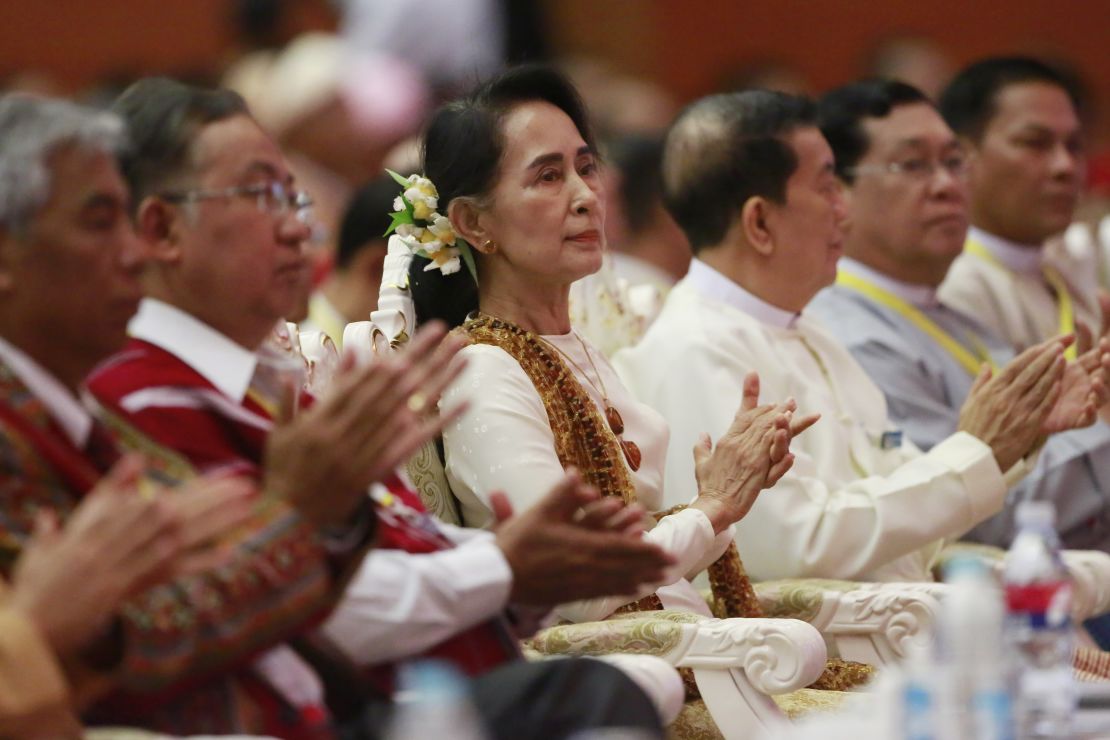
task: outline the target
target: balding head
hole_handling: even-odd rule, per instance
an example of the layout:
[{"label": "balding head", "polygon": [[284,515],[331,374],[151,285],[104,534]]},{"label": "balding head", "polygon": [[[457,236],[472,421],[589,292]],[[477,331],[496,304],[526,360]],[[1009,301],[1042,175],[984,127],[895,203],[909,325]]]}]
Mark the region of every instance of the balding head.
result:
[{"label": "balding head", "polygon": [[787,181],[797,167],[797,158],[786,137],[797,128],[817,125],[815,105],[808,98],[770,91],[754,90],[706,97],[688,106],[679,116],[667,134],[662,165],[665,204],[687,236],[696,254],[701,248],[719,244],[725,237],[734,219],[749,198],[759,196],[781,203],[785,198]]}]

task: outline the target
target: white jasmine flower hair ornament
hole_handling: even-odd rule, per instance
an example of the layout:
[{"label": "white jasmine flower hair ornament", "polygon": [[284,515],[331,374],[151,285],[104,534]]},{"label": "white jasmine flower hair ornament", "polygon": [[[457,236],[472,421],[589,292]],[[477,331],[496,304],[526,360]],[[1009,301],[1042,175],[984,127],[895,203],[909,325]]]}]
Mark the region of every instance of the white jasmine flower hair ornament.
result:
[{"label": "white jasmine flower hair ornament", "polygon": [[387,168],[388,174],[402,187],[402,193],[394,200],[392,222],[385,235],[395,234],[413,254],[430,260],[424,271],[439,269],[443,275],[449,275],[459,271],[463,262],[473,278],[477,284],[477,272],[470,245],[455,233],[449,219],[437,212],[438,202],[438,193],[433,183],[427,178],[414,174],[406,178]]}]

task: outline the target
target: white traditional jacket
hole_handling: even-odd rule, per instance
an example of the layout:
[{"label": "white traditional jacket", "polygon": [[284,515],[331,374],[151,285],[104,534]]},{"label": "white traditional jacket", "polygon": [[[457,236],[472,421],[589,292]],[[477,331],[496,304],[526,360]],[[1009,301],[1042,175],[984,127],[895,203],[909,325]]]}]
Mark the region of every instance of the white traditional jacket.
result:
[{"label": "white traditional jacket", "polygon": [[[670,482],[692,478],[690,451],[702,431],[717,439],[728,429],[741,402],[743,377],[752,370],[760,373],[762,403],[796,398],[799,414],[821,413],[821,420],[791,443],[796,459],[793,468],[773,489],[763,492],[747,517],[736,526],[738,548],[749,573],[757,580],[787,577],[819,577],[878,580],[931,580],[930,565],[946,538],[955,538],[1002,508],[1008,484],[987,445],[967,433],[956,433],[924,454],[889,423],[884,396],[844,347],[807,316],[787,312],[762,301],[696,258],[688,275],[673,290],[661,314],[639,345],[618,354],[613,362],[632,391],[663,414],[671,428],[665,491],[671,490]],[[1020,463],[1009,475],[1020,476],[1025,466]]]}]

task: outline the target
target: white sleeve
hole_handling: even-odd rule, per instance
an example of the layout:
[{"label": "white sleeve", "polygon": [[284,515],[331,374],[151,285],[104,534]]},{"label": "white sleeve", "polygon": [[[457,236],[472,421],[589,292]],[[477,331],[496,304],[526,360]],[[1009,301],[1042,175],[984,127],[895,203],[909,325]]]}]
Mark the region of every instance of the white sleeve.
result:
[{"label": "white sleeve", "polygon": [[820,577],[856,580],[891,562],[964,530],[1000,509],[1006,496],[1001,474],[988,447],[970,434],[957,433],[926,453],[901,465],[888,475],[861,478],[835,488],[824,483],[812,457],[799,450],[792,470],[772,489],[764,493],[747,517],[737,525],[739,549],[749,570],[762,579],[789,577]]},{"label": "white sleeve", "polygon": [[496,615],[505,608],[512,584],[512,573],[501,551],[490,536],[470,541],[457,548],[426,554],[414,554],[392,550],[372,550],[367,554],[336,608],[323,627],[324,634],[359,666],[369,666],[419,653],[470,627]]},{"label": "white sleeve", "polygon": [[494,534],[488,530],[458,526],[437,520],[437,524],[441,533],[457,546],[478,542],[494,541]]},{"label": "white sleeve", "polygon": [[564,470],[555,452],[555,442],[543,403],[531,381],[514,359],[500,348],[484,345],[470,345],[459,353],[469,362],[460,376],[444,394],[440,405],[447,406],[464,399],[469,403],[467,411],[443,432],[446,475],[451,488],[460,501],[464,522],[470,527],[485,527],[492,523],[489,492],[504,491],[516,511],[527,509],[538,501],[562,479]]},{"label": "white sleeve", "polygon": [[716,559],[710,556],[719,547],[718,557],[728,543],[716,537],[709,519],[699,510],[687,509],[663,518],[656,527],[644,535],[645,539],[658,545],[664,550],[676,556],[679,561],[667,571],[662,582],[653,586],[645,585],[633,596],[617,596],[578,601],[558,606],[554,611],[560,618],[575,622],[584,622],[604,619],[626,604],[644,597],[656,591],[659,587],[672,585],[681,580],[685,575],[698,572]]},{"label": "white sleeve", "polygon": [[[802,408],[800,412],[824,411],[823,419],[792,442],[794,466],[773,488],[763,491],[746,517],[735,525],[739,552],[749,573],[757,580],[793,577],[859,579],[899,558],[910,555],[946,537],[958,535],[1002,508],[1007,488],[989,447],[969,434],[957,433],[923,454],[907,442],[901,451],[889,451],[891,463],[883,475],[864,477],[848,473],[850,455],[844,438],[851,420],[822,409]],[[684,346],[674,361],[655,371],[672,379],[659,387],[653,401],[671,424],[671,453],[668,458],[668,485],[675,482],[671,475],[672,457],[685,459],[698,434],[705,429],[715,438],[728,428],[743,396],[740,380],[751,369],[761,370],[762,402],[776,402],[798,391],[770,369],[770,358],[762,368],[733,349],[700,344]],[[692,477],[689,463],[675,458],[675,466],[687,465],[684,477]]]}]

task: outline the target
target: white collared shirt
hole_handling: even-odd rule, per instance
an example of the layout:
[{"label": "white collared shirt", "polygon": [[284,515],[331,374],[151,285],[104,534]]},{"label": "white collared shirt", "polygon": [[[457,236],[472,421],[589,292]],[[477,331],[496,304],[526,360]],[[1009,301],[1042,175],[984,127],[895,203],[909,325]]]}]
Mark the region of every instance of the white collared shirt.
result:
[{"label": "white collared shirt", "polygon": [[131,336],[154,345],[176,356],[210,382],[221,392],[238,403],[242,402],[250,385],[258,360],[254,351],[245,348],[185,311],[156,299],[145,297],[128,327]]},{"label": "white collared shirt", "polygon": [[93,419],[90,413],[70,390],[49,372],[24,352],[7,341],[0,337],[0,358],[36,397],[43,403],[47,410],[77,448],[84,448],[93,424]]},{"label": "white collared shirt", "polygon": [[686,283],[708,298],[725,303],[769,325],[784,329],[793,328],[800,314],[783,309],[766,302],[743,288],[734,281],[699,259],[694,258],[685,279]]},{"label": "white collared shirt", "polygon": [[1040,274],[1043,261],[1043,248],[1039,245],[1025,245],[1014,242],[972,226],[968,232],[967,239],[982,244],[992,256],[1012,271],[1025,274]]},{"label": "white collared shirt", "polygon": [[915,306],[923,308],[934,308],[940,305],[935,287],[923,285],[906,283],[876,270],[860,262],[848,257],[841,257],[838,264],[838,269],[859,277]]}]

